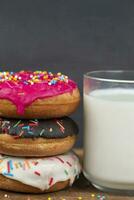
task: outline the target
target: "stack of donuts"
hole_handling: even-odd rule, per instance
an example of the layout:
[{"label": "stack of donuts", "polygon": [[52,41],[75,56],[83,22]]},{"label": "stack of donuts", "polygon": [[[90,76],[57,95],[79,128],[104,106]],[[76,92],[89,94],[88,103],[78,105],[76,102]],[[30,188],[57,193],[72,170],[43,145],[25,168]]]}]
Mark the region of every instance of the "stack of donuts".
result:
[{"label": "stack of donuts", "polygon": [[81,170],[79,159],[71,150],[77,139],[78,128],[75,122],[71,118],[67,117],[76,110],[79,104],[80,96],[78,88],[75,82],[64,75],[60,73],[55,74],[45,71],[22,71],[18,72],[0,72],[0,189],[29,193],[39,193],[57,191],[62,189],[72,184],[79,175]]}]

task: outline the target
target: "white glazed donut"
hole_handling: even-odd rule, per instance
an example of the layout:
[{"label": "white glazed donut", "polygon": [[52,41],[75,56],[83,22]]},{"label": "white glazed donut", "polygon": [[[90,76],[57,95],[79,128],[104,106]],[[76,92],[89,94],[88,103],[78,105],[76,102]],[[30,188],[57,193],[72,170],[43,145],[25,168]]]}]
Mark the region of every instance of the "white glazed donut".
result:
[{"label": "white glazed donut", "polygon": [[80,173],[81,169],[78,157],[74,154],[74,153],[70,152],[69,153],[62,155],[50,157],[42,158],[29,158],[31,159],[26,158],[22,158],[6,156],[1,155],[0,158],[0,188],[2,189],[15,191],[22,192],[30,192],[37,193],[55,191],[62,189],[69,185],[72,185],[75,179]]}]

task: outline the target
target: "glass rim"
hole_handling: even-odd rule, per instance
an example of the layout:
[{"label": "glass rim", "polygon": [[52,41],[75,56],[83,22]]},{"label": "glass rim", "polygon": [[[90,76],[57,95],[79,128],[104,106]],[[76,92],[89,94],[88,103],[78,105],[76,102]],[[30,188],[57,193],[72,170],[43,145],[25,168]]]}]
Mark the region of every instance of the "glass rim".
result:
[{"label": "glass rim", "polygon": [[[134,77],[133,80],[123,79],[105,78],[99,77],[99,74],[102,73],[106,73],[113,74],[111,73],[116,74],[120,74],[120,75],[124,73],[124,74],[128,74],[132,75],[133,74],[134,76],[134,70],[94,70],[96,71],[91,71],[87,72],[84,74],[84,78],[88,78],[94,80],[109,82],[125,83],[134,83]],[[98,73],[98,77],[97,75]]]}]

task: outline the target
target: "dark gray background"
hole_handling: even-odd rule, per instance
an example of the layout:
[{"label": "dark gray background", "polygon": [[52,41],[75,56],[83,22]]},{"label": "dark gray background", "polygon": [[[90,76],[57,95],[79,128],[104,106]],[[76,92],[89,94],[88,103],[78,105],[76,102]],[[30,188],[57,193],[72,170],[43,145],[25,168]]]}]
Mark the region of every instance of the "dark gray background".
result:
[{"label": "dark gray background", "polygon": [[[133,69],[134,63],[134,0],[61,0],[0,0],[0,58],[1,70],[39,69],[48,70],[53,72],[61,71],[69,76],[73,79],[78,82],[81,91],[82,93],[82,77],[84,72],[99,69]],[[82,146],[82,104],[78,111],[72,117],[78,122],[80,129],[80,136],[77,145]]]}]

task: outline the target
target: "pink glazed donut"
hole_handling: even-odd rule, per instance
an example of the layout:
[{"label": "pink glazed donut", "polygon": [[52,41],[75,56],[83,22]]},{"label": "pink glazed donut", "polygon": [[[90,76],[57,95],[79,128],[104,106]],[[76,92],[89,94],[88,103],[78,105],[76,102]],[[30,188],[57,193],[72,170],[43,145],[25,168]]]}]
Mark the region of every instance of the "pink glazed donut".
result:
[{"label": "pink glazed donut", "polygon": [[17,118],[29,119],[42,118],[42,119],[57,118],[70,115],[76,110],[79,104],[80,100],[80,94],[76,83],[72,80],[68,79],[68,77],[60,73],[54,74],[50,72],[42,71],[21,71],[19,72],[0,72],[0,117]]}]

